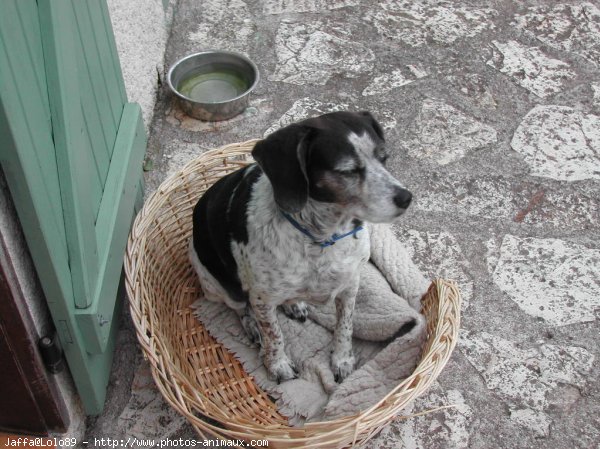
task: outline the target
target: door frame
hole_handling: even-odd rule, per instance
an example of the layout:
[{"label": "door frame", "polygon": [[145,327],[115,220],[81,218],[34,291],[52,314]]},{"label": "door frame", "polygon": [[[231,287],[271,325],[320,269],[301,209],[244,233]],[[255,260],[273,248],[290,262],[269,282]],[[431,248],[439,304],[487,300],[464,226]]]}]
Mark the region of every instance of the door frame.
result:
[{"label": "door frame", "polygon": [[[39,337],[31,314],[25,305],[26,299],[16,274],[17,270],[7,242],[11,237],[0,227],[0,364],[3,368],[0,377],[5,376],[11,382],[0,382],[0,395],[5,406],[0,411],[0,430],[47,436],[49,431],[65,432],[69,422],[69,414],[55,380],[47,372],[37,346]],[[17,246],[18,251],[26,253],[22,257],[30,257],[25,248],[21,248],[24,239],[18,238],[10,243]],[[14,208],[9,203],[5,214],[15,216]],[[4,182],[0,182],[0,187],[4,188]]]}]

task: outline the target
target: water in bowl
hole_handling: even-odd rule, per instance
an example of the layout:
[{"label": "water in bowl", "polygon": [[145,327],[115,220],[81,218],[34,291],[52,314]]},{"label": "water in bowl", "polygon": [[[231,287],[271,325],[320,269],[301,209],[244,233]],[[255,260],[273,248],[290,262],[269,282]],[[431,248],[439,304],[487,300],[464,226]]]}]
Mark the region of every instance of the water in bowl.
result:
[{"label": "water in bowl", "polygon": [[215,103],[230,100],[244,93],[249,87],[246,81],[242,78],[235,71],[227,70],[219,70],[206,73],[195,74],[185,79],[179,84],[178,89],[183,95],[195,101],[205,103]]}]

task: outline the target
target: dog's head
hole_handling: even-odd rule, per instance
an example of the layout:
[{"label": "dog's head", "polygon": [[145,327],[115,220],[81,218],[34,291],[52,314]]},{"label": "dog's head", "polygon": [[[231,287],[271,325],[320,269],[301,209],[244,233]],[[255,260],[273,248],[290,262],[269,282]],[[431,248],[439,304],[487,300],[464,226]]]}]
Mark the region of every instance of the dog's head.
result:
[{"label": "dog's head", "polygon": [[372,222],[390,222],[403,213],[411,203],[412,195],[384,168],[388,156],[381,127],[369,112],[335,112],[290,125],[275,132],[256,144],[252,154],[272,183],[275,200],[280,208],[289,213],[301,211],[310,197],[318,201],[338,204],[355,218]]}]

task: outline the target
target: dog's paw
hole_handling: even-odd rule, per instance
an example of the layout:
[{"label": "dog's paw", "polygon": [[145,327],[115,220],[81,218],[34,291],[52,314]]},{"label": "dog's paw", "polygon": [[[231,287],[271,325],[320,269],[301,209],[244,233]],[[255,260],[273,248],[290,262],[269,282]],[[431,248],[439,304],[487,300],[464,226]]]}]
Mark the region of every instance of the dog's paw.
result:
[{"label": "dog's paw", "polygon": [[305,322],[308,316],[308,305],[303,302],[297,302],[290,304],[282,304],[281,307],[282,310],[287,317],[297,320],[301,322]]},{"label": "dog's paw", "polygon": [[341,383],[354,369],[355,363],[355,359],[353,355],[342,357],[338,357],[334,354],[331,361],[334,378],[337,383]]},{"label": "dog's paw", "polygon": [[240,319],[242,326],[247,336],[253,345],[262,346],[262,337],[256,321],[253,315],[249,314],[244,314]]},{"label": "dog's paw", "polygon": [[266,360],[265,363],[267,366],[268,375],[270,379],[275,381],[279,384],[283,381],[294,379],[298,377],[298,372],[295,367],[292,361],[286,356],[285,357],[279,358],[272,361],[267,365]]}]

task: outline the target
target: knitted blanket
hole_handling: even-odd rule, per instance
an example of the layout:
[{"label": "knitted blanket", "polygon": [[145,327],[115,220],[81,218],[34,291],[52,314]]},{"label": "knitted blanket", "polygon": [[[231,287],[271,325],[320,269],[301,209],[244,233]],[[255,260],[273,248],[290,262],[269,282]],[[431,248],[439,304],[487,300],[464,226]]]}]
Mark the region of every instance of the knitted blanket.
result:
[{"label": "knitted blanket", "polygon": [[329,420],[356,413],[377,403],[415,369],[426,334],[425,318],[420,314],[420,300],[430,284],[415,265],[388,225],[370,225],[371,258],[361,271],[360,284],[353,317],[353,345],[357,368],[340,384],[336,383],[330,366],[331,342],[336,320],[335,305],[331,303],[311,307],[308,320],[304,324],[288,318],[282,313],[277,313],[285,340],[286,352],[300,372],[298,378],[278,384],[268,378],[257,348],[252,346],[240,324],[237,314],[222,303],[200,299],[193,305],[196,314],[210,334],[220,342],[241,361],[246,371],[254,377],[256,383],[275,399],[280,412],[288,417],[291,425],[301,425],[306,422]]}]

